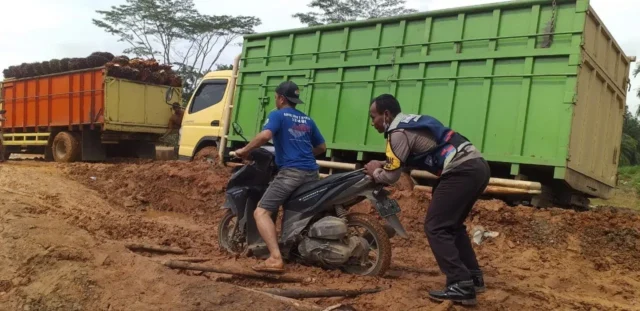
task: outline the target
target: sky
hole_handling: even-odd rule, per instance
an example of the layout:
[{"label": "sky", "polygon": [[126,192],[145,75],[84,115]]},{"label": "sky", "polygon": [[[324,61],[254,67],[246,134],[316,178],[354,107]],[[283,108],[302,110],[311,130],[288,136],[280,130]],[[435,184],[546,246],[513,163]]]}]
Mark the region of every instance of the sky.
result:
[{"label": "sky", "polygon": [[[75,57],[84,57],[95,51],[107,51],[118,54],[128,46],[118,42],[116,37],[111,36],[92,24],[91,19],[97,17],[96,10],[106,10],[111,6],[125,3],[125,0],[22,0],[18,1],[0,0],[1,21],[0,32],[0,70],[12,65],[28,62],[42,61],[54,58]],[[262,32],[304,27],[290,15],[308,11],[307,5],[311,0],[237,0],[233,1],[213,0],[193,0],[201,13],[217,15],[246,15],[259,17],[263,23],[255,30]],[[630,0],[590,0],[591,4],[604,23],[628,56],[640,56],[640,1]],[[407,7],[425,11],[496,2],[502,2],[498,0],[407,0]],[[634,95],[640,84],[640,77],[632,80],[632,93],[627,96],[627,103],[633,112],[640,104],[640,100]],[[219,64],[231,64],[234,56],[240,53],[240,47],[231,47],[222,55]]]}]

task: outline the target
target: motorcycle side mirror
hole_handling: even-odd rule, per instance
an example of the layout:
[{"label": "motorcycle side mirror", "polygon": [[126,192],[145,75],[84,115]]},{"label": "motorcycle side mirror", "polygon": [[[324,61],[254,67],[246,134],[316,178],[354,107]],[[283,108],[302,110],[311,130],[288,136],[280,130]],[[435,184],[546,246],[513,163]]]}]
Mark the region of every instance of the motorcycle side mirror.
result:
[{"label": "motorcycle side mirror", "polygon": [[233,122],[232,125],[234,132],[234,133],[238,135],[246,141],[244,142],[248,142],[248,141],[243,135],[243,130],[241,126],[236,122]]}]

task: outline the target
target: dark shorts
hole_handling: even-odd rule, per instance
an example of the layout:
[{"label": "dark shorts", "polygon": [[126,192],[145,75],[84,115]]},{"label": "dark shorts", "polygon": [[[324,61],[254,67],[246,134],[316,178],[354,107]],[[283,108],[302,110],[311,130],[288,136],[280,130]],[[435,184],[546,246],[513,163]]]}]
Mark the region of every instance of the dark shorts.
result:
[{"label": "dark shorts", "polygon": [[283,168],[278,173],[269,186],[258,205],[260,207],[271,212],[277,212],[278,208],[282,205],[297,188],[306,183],[318,180],[319,175],[317,170],[312,171],[308,171],[291,168]]}]

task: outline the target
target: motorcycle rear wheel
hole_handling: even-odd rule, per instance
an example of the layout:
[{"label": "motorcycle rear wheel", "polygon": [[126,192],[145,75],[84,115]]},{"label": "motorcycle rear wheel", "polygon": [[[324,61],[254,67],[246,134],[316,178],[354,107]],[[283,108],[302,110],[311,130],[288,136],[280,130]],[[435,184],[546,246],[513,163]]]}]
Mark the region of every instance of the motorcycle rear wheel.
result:
[{"label": "motorcycle rear wheel", "polygon": [[236,230],[238,230],[237,225],[237,217],[230,211],[232,210],[227,210],[225,214],[219,223],[218,228],[218,242],[220,250],[225,250],[230,253],[234,255],[241,255],[247,251],[247,245],[242,241],[238,241],[234,238]]},{"label": "motorcycle rear wheel", "polygon": [[366,267],[353,265],[347,265],[342,268],[346,273],[369,276],[382,276],[389,268],[391,261],[391,244],[388,236],[383,226],[378,222],[376,218],[370,215],[357,213],[347,215],[347,226],[351,228],[354,227],[361,227],[366,229],[367,238],[372,237],[376,245],[370,245],[369,251],[374,250],[377,252],[376,260],[370,267]]}]

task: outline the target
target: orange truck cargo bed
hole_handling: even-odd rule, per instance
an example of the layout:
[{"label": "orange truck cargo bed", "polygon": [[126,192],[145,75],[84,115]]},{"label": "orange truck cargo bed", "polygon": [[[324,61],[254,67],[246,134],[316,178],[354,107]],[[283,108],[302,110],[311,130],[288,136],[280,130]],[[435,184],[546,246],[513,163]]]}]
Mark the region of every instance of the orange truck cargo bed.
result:
[{"label": "orange truck cargo bed", "polygon": [[160,137],[167,131],[168,122],[172,114],[170,103],[181,102],[181,89],[118,78],[107,75],[106,68],[89,69],[21,79],[6,79],[0,85],[0,104],[6,111],[2,134],[6,153],[44,153],[46,159],[69,162],[74,160],[93,161],[101,161],[111,154],[122,156],[132,154],[136,156],[153,157],[155,145]]},{"label": "orange truck cargo bed", "polygon": [[31,129],[64,126],[71,128],[75,125],[89,125],[93,127],[104,122],[103,116],[105,99],[105,73],[103,68],[97,68],[88,70],[15,80],[8,80],[2,83],[2,97],[7,120],[4,126],[5,132],[27,131]]}]

